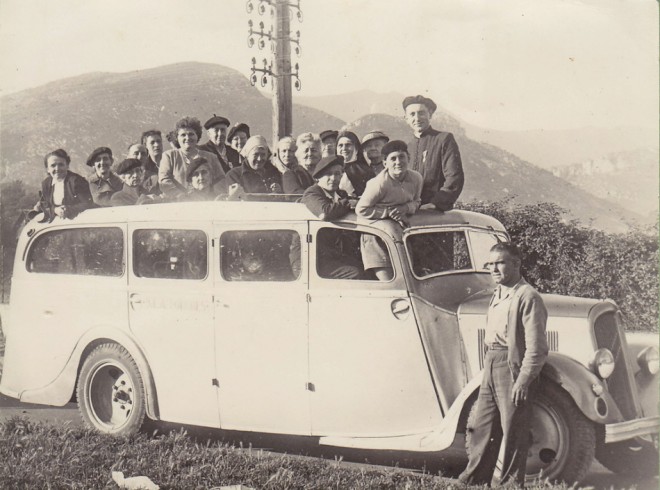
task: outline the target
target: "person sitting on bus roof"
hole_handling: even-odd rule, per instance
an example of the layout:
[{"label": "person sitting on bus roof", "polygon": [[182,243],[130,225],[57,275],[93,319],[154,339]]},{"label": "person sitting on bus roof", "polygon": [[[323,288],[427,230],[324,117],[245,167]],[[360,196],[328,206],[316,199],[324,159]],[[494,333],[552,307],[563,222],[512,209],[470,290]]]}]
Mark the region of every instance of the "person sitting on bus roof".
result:
[{"label": "person sitting on bus roof", "polygon": [[227,141],[232,148],[236,150],[239,154],[246,142],[250,137],[250,127],[245,123],[236,123],[230,130],[227,136]]},{"label": "person sitting on bus roof", "polygon": [[282,185],[284,194],[302,194],[307,187],[313,185],[314,181],[312,177],[306,169],[300,165],[297,159],[298,148],[295,141],[290,135],[281,139],[278,144],[276,155],[272,160],[275,165],[282,174]]},{"label": "person sitting on bus roof", "polygon": [[88,177],[90,192],[95,203],[99,206],[110,206],[110,199],[113,194],[119,191],[123,188],[123,182],[111,169],[113,162],[113,157],[111,149],[106,147],[98,147],[89,156],[86,161],[86,165],[94,169],[94,173]]},{"label": "person sitting on bus roof", "polygon": [[218,116],[214,114],[211,118],[206,121],[204,125],[209,140],[204,144],[199,146],[200,149],[214,154],[218,159],[225,173],[241,164],[239,152],[226,144],[226,139],[227,129],[230,124],[229,120],[222,116]]},{"label": "person sitting on bus roof", "polygon": [[224,185],[230,198],[239,198],[243,193],[269,194],[282,194],[281,177],[279,172],[270,161],[270,152],[266,139],[262,136],[256,135],[249,138],[241,151],[241,155],[245,160],[241,166],[230,170],[225,179]]},{"label": "person sitting on bus roof", "polygon": [[283,180],[284,192],[287,194],[302,194],[306,189],[314,184],[314,180],[312,174],[321,159],[321,142],[319,136],[311,132],[307,132],[299,135],[296,141],[296,158],[298,165],[293,172],[283,175]]},{"label": "person sitting on bus roof", "polygon": [[[64,149],[57,149],[44,156],[44,164],[48,177],[42,181],[42,187],[39,201],[34,208],[34,213],[43,212],[46,220],[50,221],[56,216],[63,218],[73,218],[86,209],[97,207],[92,198],[88,181],[83,177],[69,170],[70,158]],[[29,217],[33,217],[30,213]]]},{"label": "person sitting on bus roof", "polygon": [[373,169],[364,161],[358,137],[353,132],[347,131],[340,131],[337,140],[337,154],[343,156],[345,161],[344,170],[344,175],[340,184],[340,189],[344,190],[351,196],[359,198],[364,191],[367,181],[374,177]]},{"label": "person sitting on bus roof", "polygon": [[389,141],[389,137],[380,131],[371,131],[364,136],[361,142],[363,157],[373,171],[374,176],[377,175],[384,170],[383,159],[381,151],[384,145]]},{"label": "person sitting on bus roof", "polygon": [[142,186],[149,194],[160,194],[158,179],[158,167],[150,161],[148,150],[146,146],[140,143],[133,143],[128,148],[127,158],[133,158],[140,161],[143,169]]},{"label": "person sitting on bus roof", "polygon": [[[356,215],[372,220],[390,218],[396,221],[404,227],[408,226],[406,216],[414,213],[420,208],[423,177],[418,172],[408,169],[408,151],[407,146],[403,141],[395,140],[387,143],[382,149],[384,160],[385,170],[366,183],[366,188],[356,207]],[[363,234],[361,238],[361,250],[365,270],[373,269],[377,279],[384,281],[392,279],[393,275],[392,267],[386,247],[375,236]]]},{"label": "person sitting on bus roof", "polygon": [[186,193],[188,187],[187,178],[188,168],[195,158],[202,157],[206,159],[211,169],[214,182],[220,181],[225,174],[215,154],[198,149],[197,143],[202,134],[201,124],[197,118],[191,117],[185,117],[176,122],[177,140],[181,148],[164,151],[159,168],[159,183],[161,192],[169,199],[176,199],[178,195]]},{"label": "person sitting on bus roof", "polygon": [[142,186],[144,171],[140,160],[133,158],[128,158],[120,162],[116,167],[116,172],[125,184],[122,190],[112,195],[110,201],[112,206],[124,206],[142,204],[147,203],[154,200],[156,196],[150,193]]},{"label": "person sitting on bus roof", "polygon": [[149,155],[149,164],[155,171],[157,173],[164,149],[163,148],[162,132],[156,129],[151,129],[142,133],[141,138],[141,144],[145,146]]},{"label": "person sitting on bus roof", "polygon": [[211,169],[206,159],[201,157],[194,160],[191,164],[188,171],[187,180],[190,186],[188,192],[179,196],[179,201],[209,201],[214,200],[218,194],[214,191],[212,175]]},{"label": "person sitting on bus roof", "polygon": [[333,156],[337,154],[336,150],[338,131],[334,130],[325,130],[320,133],[319,137],[322,143],[321,150],[321,156],[324,157],[329,156]]}]

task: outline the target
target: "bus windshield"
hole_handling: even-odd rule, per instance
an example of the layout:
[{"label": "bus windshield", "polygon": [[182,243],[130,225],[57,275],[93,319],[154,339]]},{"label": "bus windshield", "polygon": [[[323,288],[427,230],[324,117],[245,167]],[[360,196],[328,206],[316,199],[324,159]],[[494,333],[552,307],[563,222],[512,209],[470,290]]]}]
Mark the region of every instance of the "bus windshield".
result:
[{"label": "bus windshield", "polygon": [[482,271],[486,272],[485,263],[487,262],[490,248],[497,243],[506,240],[505,236],[484,231],[470,230],[447,230],[443,231],[421,232],[412,233],[405,238],[406,247],[414,275],[418,278],[425,278],[436,275],[455,272]]}]

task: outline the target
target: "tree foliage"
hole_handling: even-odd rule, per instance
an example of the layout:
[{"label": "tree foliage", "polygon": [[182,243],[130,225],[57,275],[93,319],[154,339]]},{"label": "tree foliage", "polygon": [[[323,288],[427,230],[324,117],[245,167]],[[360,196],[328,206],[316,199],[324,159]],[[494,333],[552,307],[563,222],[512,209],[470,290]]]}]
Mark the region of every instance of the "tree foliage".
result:
[{"label": "tree foliage", "polygon": [[532,205],[515,204],[511,199],[494,202],[474,202],[464,203],[459,207],[493,216],[504,224],[515,244],[519,246],[523,255],[523,273],[528,281],[542,292],[600,299],[612,299],[619,305],[626,319],[626,328],[630,330],[658,330],[658,224],[645,229],[635,227],[626,233],[609,233],[581,225],[578,221],[566,219],[566,211],[553,203],[540,203]]}]

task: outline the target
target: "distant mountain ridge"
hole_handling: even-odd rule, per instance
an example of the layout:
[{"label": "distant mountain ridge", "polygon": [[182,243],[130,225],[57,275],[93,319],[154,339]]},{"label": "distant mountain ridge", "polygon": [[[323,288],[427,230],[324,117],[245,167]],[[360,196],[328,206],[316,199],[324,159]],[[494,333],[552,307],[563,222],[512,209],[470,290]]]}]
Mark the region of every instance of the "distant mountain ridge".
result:
[{"label": "distant mountain ridge", "polygon": [[[187,115],[197,116],[202,122],[214,113],[225,115],[233,122],[248,122],[254,134],[271,135],[271,101],[250,85],[248,79],[236,70],[212,64],[196,63],[181,63],[152,69],[123,73],[94,73],[66,79],[0,98],[3,116],[0,122],[0,179],[5,180],[20,179],[35,189],[44,175],[43,154],[60,146],[72,155],[72,170],[85,175],[90,171],[83,163],[94,147],[109,146],[114,150],[116,160],[122,160],[129,145],[137,141],[142,131],[156,127],[165,133],[173,128],[176,120]],[[467,135],[460,121],[440,108],[433,117],[434,127],[453,132],[459,144],[465,166],[466,184],[461,200],[478,199],[497,200],[510,195],[519,202],[531,203],[541,201],[556,202],[587,223],[593,218],[596,226],[614,230],[624,230],[628,224],[642,217],[597,198],[501,149],[475,141]],[[408,140],[412,134],[400,114],[396,116],[371,113],[353,120],[347,125],[361,136],[371,129],[382,129],[393,138]],[[317,109],[294,104],[294,133],[343,127],[346,121]],[[380,101],[368,101],[368,91],[361,95],[363,107],[356,102],[356,111],[379,106],[392,108],[395,97],[400,102],[398,94],[388,94]]]},{"label": "distant mountain ridge", "polygon": [[[72,170],[85,175],[89,170],[84,164],[88,154],[97,146],[109,146],[115,154],[115,160],[123,160],[129,145],[137,141],[143,131],[156,128],[166,133],[173,129],[177,120],[188,115],[197,117],[203,122],[215,113],[228,117],[232,122],[246,122],[250,125],[252,134],[262,134],[270,141],[272,132],[271,101],[250,85],[248,79],[238,71],[218,65],[201,63],[179,63],[156,68],[125,73],[91,73],[50,83],[46,85],[1,97],[2,117],[0,121],[0,179],[17,178],[31,184],[37,184],[44,176],[42,160],[45,153],[59,147],[65,148],[72,156]],[[329,127],[340,127],[343,121],[320,111],[295,104],[294,109],[294,134],[306,130],[318,132]]]}]

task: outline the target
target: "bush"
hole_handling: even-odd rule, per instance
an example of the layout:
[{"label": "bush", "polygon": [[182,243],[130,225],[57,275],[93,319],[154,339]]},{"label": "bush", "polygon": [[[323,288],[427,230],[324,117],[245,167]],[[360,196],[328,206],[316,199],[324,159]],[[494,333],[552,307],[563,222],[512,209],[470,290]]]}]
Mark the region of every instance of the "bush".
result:
[{"label": "bush", "polygon": [[658,224],[648,229],[634,229],[626,233],[609,233],[583,226],[578,221],[566,219],[566,211],[553,203],[541,203],[530,205],[514,204],[511,199],[495,202],[477,202],[461,203],[460,208],[491,215],[502,222],[523,254],[523,273],[527,280],[541,292],[614,300],[622,310],[628,330],[657,331],[658,307]]}]

